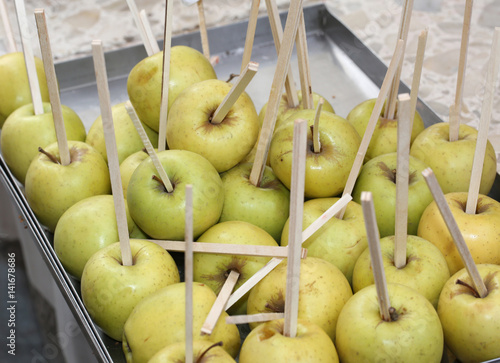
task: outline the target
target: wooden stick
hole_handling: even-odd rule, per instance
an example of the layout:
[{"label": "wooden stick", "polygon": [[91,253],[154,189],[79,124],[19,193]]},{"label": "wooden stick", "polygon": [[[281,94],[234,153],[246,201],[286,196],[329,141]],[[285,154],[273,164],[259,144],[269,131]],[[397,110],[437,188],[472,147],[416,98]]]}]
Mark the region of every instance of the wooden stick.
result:
[{"label": "wooden stick", "polygon": [[166,190],[169,193],[173,192],[173,186],[160,161],[147,135],[141,122],[140,121],[136,112],[130,101],[126,101],[125,107],[146,149],[148,154],[151,158],[154,165]]},{"label": "wooden stick", "polygon": [[34,111],[34,115],[39,115],[44,113],[42,98],[36,69],[35,60],[31,44],[31,38],[25,9],[24,0],[15,0],[15,5],[19,29],[26,67]]},{"label": "wooden stick", "polygon": [[320,99],[318,103],[316,111],[315,118],[312,135],[313,143],[313,149],[315,153],[319,153],[321,150],[320,135],[319,128],[319,124],[321,113],[322,107],[325,99],[321,98]]},{"label": "wooden stick", "polygon": [[252,51],[257,23],[258,16],[259,10],[260,0],[252,0],[246,35],[244,48],[241,67],[241,72],[243,72],[251,60]]},{"label": "wooden stick", "polygon": [[410,97],[410,119],[411,117],[410,126],[410,130],[414,129],[413,128],[413,124],[415,115],[419,89],[422,71],[426,45],[428,33],[428,29],[424,29],[421,33],[418,39],[417,53],[414,67],[414,71],[411,88]]},{"label": "wooden stick", "polygon": [[488,139],[488,135],[493,106],[494,93],[499,70],[500,56],[500,27],[496,27],[494,33],[492,47],[486,80],[485,90],[481,113],[481,116],[478,128],[478,132],[469,188],[466,209],[466,213],[471,214],[475,214],[476,212],[480,186],[484,161]]},{"label": "wooden stick", "polygon": [[241,73],[227,95],[218,107],[214,113],[210,122],[213,124],[220,124],[226,116],[232,107],[236,102],[240,96],[245,90],[248,85],[255,75],[258,70],[258,63],[249,62],[246,67]]},{"label": "wooden stick", "polygon": [[53,59],[46,20],[44,9],[38,9],[34,11],[37,26],[43,62],[47,81],[54,124],[60,157],[61,164],[64,166],[69,165],[71,161],[61,104],[56,74]]},{"label": "wooden stick", "polygon": [[173,0],[166,0],[165,13],[164,44],[163,51],[163,63],[162,82],[161,101],[159,121],[159,130],[158,151],[164,151],[166,148],[166,131],[167,127],[168,105],[169,86],[170,68],[171,49],[172,27],[172,16]]},{"label": "wooden stick", "polygon": [[120,174],[119,163],[111,106],[108,82],[104,55],[101,40],[94,40],[92,43],[92,49],[101,113],[109,170],[117,223],[120,246],[121,251],[122,263],[125,267],[133,264],[130,244],[125,206],[125,200],[123,197],[123,192]]},{"label": "wooden stick", "polygon": [[139,14],[141,23],[150,44],[152,51],[152,55],[160,52],[160,49],[157,41],[156,40],[151,27],[146,11],[142,9]]},{"label": "wooden stick", "polygon": [[202,48],[204,56],[209,60],[210,60],[210,54],[208,36],[205,18],[204,8],[203,4],[203,0],[199,0],[197,3],[198,12],[199,20],[199,26],[202,45]]},{"label": "wooden stick", "polygon": [[411,136],[411,130],[410,126],[411,116],[411,110],[410,97],[407,93],[399,96],[397,132],[397,157],[396,180],[396,206],[395,229],[395,238],[394,261],[396,268],[400,269],[406,267],[406,249],[407,239],[408,217],[408,200],[409,178],[409,156]]},{"label": "wooden stick", "polygon": [[142,41],[144,45],[148,56],[154,55],[153,45],[153,41],[150,39],[139,14],[139,12],[134,0],[126,0],[126,1],[131,12],[135,23],[139,31],[140,36]]},{"label": "wooden stick", "polygon": [[449,125],[449,141],[452,142],[458,140],[459,133],[460,117],[462,105],[464,82],[467,60],[467,54],[468,50],[470,29],[473,4],[473,0],[466,0],[464,15],[461,44],[456,89],[455,102],[453,106],[453,112],[450,112]]},{"label": "wooden stick", "polygon": [[12,26],[8,15],[8,12],[5,0],[0,0],[0,14],[2,22],[4,26],[4,31],[6,36],[7,44],[7,51],[10,53],[17,52],[17,47],[13,32]]},{"label": "wooden stick", "polygon": [[381,317],[383,320],[389,322],[391,319],[389,311],[390,307],[390,302],[383,264],[379,238],[379,234],[374,207],[371,192],[361,192],[361,200],[368,240],[371,261],[375,282]]},{"label": "wooden stick", "polygon": [[193,246],[193,208],[192,185],[186,185],[185,196],[185,253],[184,257],[185,271],[185,333],[185,363],[193,363]]},{"label": "wooden stick", "polygon": [[[279,53],[283,36],[283,30],[281,21],[277,5],[275,0],[266,0],[266,6],[271,28],[276,50],[279,55]],[[291,67],[290,65],[289,67],[285,82],[285,89],[287,97],[288,105],[291,108],[295,108],[299,106],[299,101]]]},{"label": "wooden stick", "polygon": [[275,124],[287,72],[289,68],[291,55],[292,53],[294,40],[296,36],[302,9],[303,0],[291,0],[282,43],[278,56],[278,59],[270,94],[269,100],[259,138],[258,144],[254,161],[250,176],[250,182],[255,186],[259,186],[264,170]]},{"label": "wooden stick", "polygon": [[226,324],[240,324],[257,323],[269,321],[276,320],[284,318],[284,313],[258,313],[260,314],[240,315],[235,315],[226,317]]},{"label": "wooden stick", "polygon": [[210,335],[212,332],[220,316],[224,310],[228,299],[237,282],[240,275],[236,270],[231,270],[221,290],[218,295],[216,300],[213,305],[201,329],[202,334]]},{"label": "wooden stick", "polygon": [[297,54],[301,87],[302,95],[302,99],[303,109],[312,109],[314,108],[310,69],[308,52],[306,31],[304,17],[302,12],[298,29],[296,40]]},{"label": "wooden stick", "polygon": [[426,168],[422,173],[426,181],[436,203],[440,211],[442,217],[455,243],[455,245],[469,274],[478,293],[481,298],[485,297],[488,293],[484,283],[474,262],[469,250],[461,233],[440,186],[434,174],[430,168]]},{"label": "wooden stick", "polygon": [[307,120],[299,119],[295,121],[294,129],[292,171],[291,180],[290,203],[289,234],[289,244],[288,242],[289,254],[287,260],[287,268],[286,291],[284,314],[285,312],[283,336],[294,338],[297,332],[297,328],[299,297],[300,269],[300,251],[302,243],[303,208],[304,202],[305,173],[307,146]]}]

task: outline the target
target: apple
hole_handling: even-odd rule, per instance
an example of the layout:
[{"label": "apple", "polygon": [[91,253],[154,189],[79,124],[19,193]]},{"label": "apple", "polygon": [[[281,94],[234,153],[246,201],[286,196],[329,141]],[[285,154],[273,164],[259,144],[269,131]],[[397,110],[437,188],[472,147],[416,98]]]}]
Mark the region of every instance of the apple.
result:
[{"label": "apple", "polygon": [[252,164],[251,163],[240,164],[221,174],[225,197],[220,222],[236,220],[248,222],[253,224],[263,229],[267,232],[277,241],[279,241],[285,223],[289,215],[290,193],[273,172],[271,168],[266,166],[259,187],[254,186],[249,180]]},{"label": "apple", "polygon": [[337,352],[333,343],[329,336],[317,325],[307,321],[299,319],[297,323],[297,335],[293,338],[283,335],[284,319],[265,322],[250,332],[244,341],[240,352],[239,359],[239,363],[252,363],[256,362],[265,363],[281,362],[294,363],[307,363],[314,362],[335,363],[339,362]]},{"label": "apple", "polygon": [[294,119],[307,119],[310,129],[308,130],[305,181],[305,196],[309,198],[330,197],[340,194],[344,188],[355,158],[359,148],[361,140],[355,129],[343,118],[327,111],[321,111],[319,124],[320,142],[321,146],[319,152],[314,152],[313,145],[312,127],[314,123],[316,110],[302,110],[292,114],[277,127],[273,136],[269,152],[270,164],[277,177],[290,189],[291,185],[291,180]]},{"label": "apple", "polygon": [[[425,129],[415,140],[409,154],[425,162],[434,172],[441,188],[444,194],[455,192],[468,192],[478,132],[475,128],[462,124],[459,128],[459,136],[457,141],[449,142],[449,124],[444,122],[432,125]],[[496,167],[497,163],[494,149],[488,140],[482,172],[480,191],[481,194],[487,195],[491,189],[496,176]]]},{"label": "apple", "polygon": [[[387,119],[382,116],[385,111],[385,104],[382,110],[367,150],[365,158],[365,162],[377,156],[397,151],[397,112],[398,100],[396,103],[396,111],[394,120]],[[373,111],[375,105],[376,99],[369,99],[354,107],[350,112],[346,118],[355,128],[361,137],[363,137],[369,120]],[[413,125],[410,143],[413,143],[416,138],[425,128],[424,123],[419,113],[416,110]]]},{"label": "apple", "polygon": [[190,151],[182,150],[165,150],[157,154],[160,161],[174,188],[173,193],[168,193],[163,184],[151,177],[158,174],[150,158],[145,159],[134,172],[129,183],[127,193],[127,201],[130,213],[136,224],[148,235],[156,239],[179,240],[184,240],[185,198],[185,186],[190,183],[193,187],[193,234],[195,239],[218,221],[222,210],[224,199],[224,193],[221,179],[216,170],[209,161],[200,155]]},{"label": "apple", "polygon": [[[478,297],[476,290],[472,288],[473,284],[466,269],[461,269],[448,280],[444,286],[440,297],[437,311],[442,323],[446,345],[461,362],[478,362],[494,360],[500,356],[500,307],[500,266],[493,264],[477,264],[480,275],[484,282],[488,292],[487,296],[483,298]],[[458,283],[459,280],[467,284],[467,286]]]},{"label": "apple", "polygon": [[[32,102],[30,89],[23,52],[15,52],[0,56],[0,78],[4,86],[0,88],[0,128],[2,128],[5,121],[12,112],[24,105]],[[49,102],[49,96],[45,74],[42,60],[35,56],[35,65],[43,103],[44,102]]]},{"label": "apple", "polygon": [[111,190],[108,167],[99,152],[89,145],[79,141],[69,141],[68,146],[70,154],[70,164],[64,166],[55,161],[59,159],[58,142],[45,146],[45,153],[40,152],[31,163],[26,175],[25,192],[28,203],[40,222],[53,232],[59,219],[66,210],[79,201],[94,195],[110,194]]},{"label": "apple", "polygon": [[[141,151],[144,147],[143,143],[125,107],[125,103],[120,103],[112,107],[112,116],[114,124],[115,134],[119,163],[135,152]],[[102,119],[100,115],[94,122],[88,132],[85,142],[89,144],[99,151],[107,163],[107,156],[103,128]],[[147,125],[143,124],[144,129],[154,148],[158,147],[158,133],[151,129]]]},{"label": "apple", "polygon": [[[185,283],[178,283],[166,287],[152,294],[141,301],[134,309],[125,323],[123,338],[123,350],[128,362],[145,363],[164,347],[177,342],[184,342],[185,336]],[[233,358],[237,355],[241,344],[238,328],[232,324],[226,324],[225,320],[228,314],[223,312],[210,336],[201,333],[201,328],[216,299],[215,293],[205,284],[193,282],[193,340],[207,340],[213,342],[223,341],[223,347]]]},{"label": "apple", "polygon": [[81,291],[84,304],[94,322],[109,336],[116,340],[121,341],[125,322],[134,308],[140,301],[156,291],[169,285],[180,282],[179,273],[174,260],[164,249],[152,242],[141,240],[131,240],[130,245],[134,264],[130,266],[124,266],[121,261],[120,243],[117,242],[103,248],[94,253],[85,266],[81,281]]},{"label": "apple", "polygon": [[[397,157],[397,153],[391,153],[378,156],[372,159],[363,166],[358,177],[352,194],[353,200],[359,203],[362,191],[372,191],[378,227],[381,237],[389,236],[395,234],[396,177]],[[416,235],[419,222],[424,209],[434,200],[421,173],[428,166],[419,159],[409,156],[409,171],[408,210],[408,227],[407,232],[411,235]]]},{"label": "apple", "polygon": [[[195,340],[193,343],[193,363],[233,363],[237,362],[221,347],[222,342],[218,343],[214,343],[204,340]],[[185,362],[185,342],[178,342],[169,345],[162,349],[151,358],[147,363],[174,363]]]},{"label": "apple", "polygon": [[[481,264],[500,264],[500,234],[498,233],[500,224],[500,203],[497,201],[485,195],[479,195],[476,214],[467,214],[465,211],[468,193],[463,192],[447,193],[445,198],[475,262]],[[424,211],[418,227],[418,235],[436,245],[445,257],[451,274],[454,274],[464,266],[457,249],[435,202],[432,202]]]},{"label": "apple", "polygon": [[[140,120],[146,124],[155,131],[159,132],[159,119],[161,99],[162,72],[163,66],[163,52],[160,52],[144,59],[135,66],[130,73],[127,82],[127,89],[130,100],[136,111]],[[217,78],[214,69],[206,57],[195,49],[185,46],[173,46],[171,50],[170,70],[168,98],[168,110],[171,107],[175,99],[184,89],[193,84],[204,80]]]},{"label": "apple", "polygon": [[[362,208],[359,204],[351,201],[347,205],[342,221],[334,216],[330,220],[303,243],[303,247],[308,249],[307,255],[310,257],[315,257],[323,259],[335,265],[345,276],[351,285],[353,270],[357,259],[368,246],[366,231],[364,227],[364,220]],[[303,228],[304,230],[314,222],[335,203],[340,199],[338,198],[319,198],[309,200],[304,203],[303,210]],[[283,229],[281,240],[282,247],[288,245],[289,231],[289,221],[288,219]]]},{"label": "apple", "polygon": [[[13,175],[24,185],[26,174],[31,162],[38,154],[38,147],[44,148],[48,145],[57,141],[55,130],[53,117],[50,103],[43,103],[44,113],[39,115],[34,114],[33,103],[22,106],[10,114],[5,123],[2,129],[1,138],[1,148],[2,154]],[[81,120],[75,112],[68,107],[63,105],[62,110],[66,133],[67,140],[85,141],[86,133],[85,128]]]},{"label": "apple", "polygon": [[337,334],[335,342],[340,361],[348,363],[353,362],[440,362],[444,345],[442,328],[437,312],[429,301],[413,289],[406,286],[394,283],[387,284],[391,306],[394,310],[391,314],[391,321],[383,320],[380,313],[376,289],[375,285],[371,285],[355,293],[351,299],[346,303],[339,316],[337,324]]},{"label": "apple", "polygon": [[130,155],[124,160],[120,164],[120,172],[124,196],[126,199],[128,186],[133,173],[139,164],[144,160],[149,157],[148,152],[144,149],[140,150],[142,151],[138,151]]}]

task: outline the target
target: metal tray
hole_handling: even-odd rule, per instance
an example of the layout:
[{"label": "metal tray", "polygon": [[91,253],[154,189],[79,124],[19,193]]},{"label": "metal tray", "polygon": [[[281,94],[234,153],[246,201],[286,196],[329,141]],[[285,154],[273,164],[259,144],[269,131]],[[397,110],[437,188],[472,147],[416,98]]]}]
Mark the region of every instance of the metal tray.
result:
[{"label": "metal tray", "polygon": [[[366,99],[376,97],[387,68],[381,60],[358,39],[350,30],[331,14],[323,4],[304,7],[304,13],[310,57],[312,86],[314,91],[320,94],[332,104],[338,114],[344,117],[356,105]],[[13,200],[27,222],[34,241],[89,343],[98,360],[104,362],[126,362],[120,344],[103,334],[91,320],[81,300],[79,283],[67,274],[56,256],[52,244],[52,236],[39,223],[23,195],[22,187],[12,175],[0,154],[0,171],[1,179],[11,194]],[[56,70],[61,90],[62,103],[74,109],[84,122],[87,130],[100,113],[92,57],[86,57],[56,64]],[[261,17],[258,21],[252,59],[260,64],[258,73],[247,88],[247,92],[253,100],[258,112],[268,99],[277,57],[267,17]],[[239,73],[247,23],[241,22],[208,30],[211,52],[221,58],[215,68],[219,79],[228,79],[231,73]],[[127,101],[126,81],[132,67],[147,56],[143,46],[134,46],[106,53],[106,59],[112,104]],[[187,45],[202,50],[198,31],[173,37],[172,45]],[[442,121],[425,103],[419,100],[417,107],[427,126]],[[490,196],[500,201],[500,178],[498,174]],[[408,87],[401,82],[400,92],[409,92]],[[292,66],[297,70],[297,59],[292,55]],[[281,15],[283,25],[286,19],[286,12]],[[299,79],[297,71],[294,79]]]}]

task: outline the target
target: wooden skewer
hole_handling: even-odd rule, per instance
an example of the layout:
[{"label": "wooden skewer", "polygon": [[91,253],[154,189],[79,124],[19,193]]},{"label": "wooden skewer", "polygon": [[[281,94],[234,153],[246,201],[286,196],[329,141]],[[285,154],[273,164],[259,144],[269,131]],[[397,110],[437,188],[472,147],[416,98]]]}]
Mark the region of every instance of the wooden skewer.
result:
[{"label": "wooden skewer", "polygon": [[413,128],[413,124],[415,115],[419,89],[422,71],[426,45],[428,33],[428,29],[423,30],[418,39],[417,53],[414,67],[414,71],[410,95],[410,115],[411,119],[410,126],[410,130],[414,129]]},{"label": "wooden skewer", "polygon": [[296,36],[302,9],[303,0],[291,0],[287,20],[285,27],[282,44],[279,51],[276,69],[271,88],[270,96],[258,142],[255,158],[249,179],[254,186],[259,186],[264,170],[278,111],[287,72],[289,68],[291,55],[292,53],[294,40]]},{"label": "wooden skewer", "polygon": [[148,34],[141,19],[137,6],[134,0],[126,0],[126,1],[131,12],[135,23],[139,31],[140,36],[143,43],[145,47],[147,55],[150,56],[154,54],[153,45],[153,41],[148,36]]},{"label": "wooden skewer", "polygon": [[114,127],[113,122],[109,89],[102,43],[99,39],[92,41],[92,49],[101,113],[109,170],[117,223],[120,246],[121,251],[122,263],[125,267],[133,265],[128,229],[125,205],[125,200],[123,197],[123,192],[120,174],[119,163]]},{"label": "wooden skewer", "polygon": [[209,60],[210,60],[210,54],[208,36],[205,18],[204,8],[203,4],[203,0],[198,0],[197,4],[199,20],[199,26],[202,45],[202,48],[204,56]]},{"label": "wooden skewer", "polygon": [[294,129],[293,150],[290,201],[289,236],[289,252],[287,264],[286,294],[284,312],[285,316],[284,321],[283,335],[289,337],[294,338],[297,332],[297,328],[299,297],[300,270],[300,251],[302,243],[303,208],[304,202],[305,173],[307,145],[307,120],[299,119],[295,121]]},{"label": "wooden skewer", "polygon": [[243,72],[251,60],[252,51],[257,23],[258,16],[259,10],[260,0],[252,0],[249,19],[247,29],[241,67],[241,72]]},{"label": "wooden skewer", "polygon": [[485,90],[481,113],[481,116],[478,128],[478,132],[469,188],[466,209],[466,213],[471,214],[475,214],[476,212],[480,186],[483,166],[488,138],[488,134],[492,111],[494,94],[496,83],[498,77],[500,58],[500,27],[496,27],[494,33],[493,41],[486,80]]},{"label": "wooden skewer", "polygon": [[24,0],[15,0],[15,5],[19,29],[26,67],[34,111],[34,115],[39,115],[44,113],[42,98],[36,69],[35,60],[31,44],[31,40],[24,2]]},{"label": "wooden skewer", "polygon": [[6,4],[5,0],[0,0],[0,14],[2,22],[4,26],[4,31],[6,36],[7,44],[7,51],[10,53],[17,52],[17,47],[13,32],[12,26],[9,18]]},{"label": "wooden skewer", "polygon": [[406,249],[407,239],[408,217],[408,199],[409,177],[409,156],[411,136],[411,130],[410,126],[411,116],[411,110],[410,97],[407,93],[399,96],[397,138],[397,157],[396,180],[396,206],[395,229],[395,240],[394,261],[396,268],[400,269],[406,267]]},{"label": "wooden skewer", "polygon": [[391,321],[389,309],[390,309],[390,302],[383,264],[379,238],[379,234],[371,192],[362,192],[361,196],[361,200],[368,240],[371,261],[375,282],[381,317],[384,321]]},{"label": "wooden skewer", "polygon": [[322,99],[321,97],[318,103],[316,111],[315,118],[312,135],[313,141],[313,149],[315,153],[319,153],[321,150],[320,135],[319,128],[319,124],[321,113],[322,108],[324,101],[323,97]]},{"label": "wooden skewer", "polygon": [[304,109],[312,109],[314,108],[310,69],[308,52],[306,31],[304,17],[302,12],[298,29],[296,40],[297,54],[301,87],[302,95],[302,103]]},{"label": "wooden skewer", "polygon": [[141,23],[144,30],[145,31],[152,50],[152,55],[160,52],[160,49],[154,35],[148,18],[145,9],[142,9],[139,14]]},{"label": "wooden skewer", "polygon": [[185,198],[185,253],[184,257],[185,271],[185,347],[185,363],[193,363],[193,246],[193,208],[192,185],[186,185]]},{"label": "wooden skewer", "polygon": [[201,329],[201,333],[209,335],[211,334],[220,316],[224,310],[228,299],[237,282],[240,275],[236,270],[231,270],[221,290],[218,295],[216,300],[213,305]]},{"label": "wooden skewer", "polygon": [[481,298],[485,297],[488,293],[484,283],[475,264],[468,248],[450,209],[440,186],[434,174],[430,168],[426,168],[422,173],[426,181],[436,203],[451,235],[455,243],[457,249],[478,293]]},{"label": "wooden skewer", "polygon": [[126,101],[125,107],[146,149],[149,156],[150,156],[155,167],[160,176],[160,178],[166,189],[168,193],[173,192],[173,186],[160,161],[145,131],[143,126],[140,121],[137,114],[130,101]]},{"label": "wooden skewer", "polygon": [[218,107],[214,113],[210,122],[213,124],[220,124],[226,116],[232,107],[236,102],[240,96],[245,90],[250,81],[252,80],[258,70],[258,63],[250,62],[241,73],[227,95]]},{"label": "wooden skewer", "polygon": [[71,160],[63,116],[57,80],[50,43],[46,20],[44,9],[38,9],[34,11],[37,26],[42,56],[49,94],[56,135],[60,157],[61,164],[65,166],[70,164]]},{"label": "wooden skewer", "polygon": [[244,324],[262,322],[276,320],[284,318],[284,313],[258,313],[260,314],[240,315],[235,315],[226,317],[226,324]]}]

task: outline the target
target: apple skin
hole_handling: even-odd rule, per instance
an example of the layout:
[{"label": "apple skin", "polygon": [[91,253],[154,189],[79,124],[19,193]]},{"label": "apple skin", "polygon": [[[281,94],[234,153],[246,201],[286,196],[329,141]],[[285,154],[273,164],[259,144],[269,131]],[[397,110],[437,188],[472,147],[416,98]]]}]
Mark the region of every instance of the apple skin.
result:
[{"label": "apple skin", "polygon": [[[334,342],[335,336],[335,330],[339,313],[346,302],[352,295],[352,291],[348,281],[339,269],[327,261],[312,256],[301,260],[299,296],[298,318],[314,323],[323,329]],[[284,301],[286,294],[287,259],[286,259],[251,289],[247,305],[247,314],[278,312],[284,312]],[[259,323],[251,323],[250,328],[255,328]]]},{"label": "apple skin", "polygon": [[292,363],[335,363],[339,362],[337,352],[333,343],[327,334],[317,325],[307,321],[299,319],[297,323],[297,334],[295,338],[291,338],[283,335],[284,319],[268,321],[251,331],[243,343],[240,353],[239,360],[240,363],[252,363],[256,362],[265,363],[283,362]]},{"label": "apple skin", "polygon": [[[22,106],[13,112],[6,121],[2,129],[1,138],[1,146],[2,154],[13,175],[24,185],[26,174],[31,162],[38,154],[38,147],[44,148],[48,145],[57,141],[51,107],[50,103],[43,103],[44,113],[39,115],[35,115],[32,103]],[[73,110],[68,107],[63,105],[62,110],[65,127],[68,140],[85,141],[86,133],[84,125],[79,117]]]},{"label": "apple skin", "polygon": [[[40,222],[53,232],[59,219],[65,211],[80,200],[96,195],[111,194],[111,188],[108,167],[100,153],[89,145],[78,141],[68,141],[71,162],[66,166],[52,162],[46,155],[39,153],[30,165],[26,176],[25,191],[27,201]],[[53,143],[43,149],[59,159],[58,143]]]},{"label": "apple skin", "polygon": [[335,344],[341,362],[441,362],[443,347],[443,332],[438,315],[431,303],[424,297],[411,288],[400,284],[388,283],[388,289],[391,306],[395,308],[400,317],[395,321],[386,322],[381,318],[375,285],[371,285],[357,292],[345,305],[339,317],[337,325],[337,336]]},{"label": "apple skin", "polygon": [[356,131],[351,124],[341,117],[326,111],[321,112],[319,125],[321,149],[319,153],[313,152],[313,141],[311,128],[314,124],[316,110],[302,110],[292,114],[275,129],[269,152],[270,164],[277,177],[290,189],[291,180],[294,119],[304,119],[308,121],[305,184],[305,197],[310,198],[331,197],[340,194],[344,188],[358,150],[361,140]]},{"label": "apple skin", "polygon": [[251,223],[263,229],[271,235],[276,241],[280,240],[284,225],[289,215],[290,193],[273,172],[271,168],[266,166],[259,187],[254,186],[249,180],[252,164],[246,163],[237,165],[221,175],[225,196],[220,222],[235,220],[243,221]]},{"label": "apple skin", "polygon": [[[500,264],[500,235],[498,232],[500,224],[500,203],[497,201],[487,196],[479,195],[477,213],[473,215],[465,213],[468,193],[460,192],[446,194],[445,198],[470,252],[475,262],[479,264]],[[428,240],[439,248],[446,260],[451,274],[455,274],[456,272],[464,267],[463,263],[445,223],[435,202],[432,202],[425,210],[420,221],[418,228],[418,236]]]},{"label": "apple skin", "polygon": [[[26,104],[32,103],[31,94],[27,74],[23,52],[15,52],[0,56],[0,78],[4,87],[0,87],[0,128],[2,128],[5,121],[11,113],[20,107]],[[49,102],[50,99],[42,60],[35,56],[35,64],[42,100],[44,102]]]},{"label": "apple skin", "polygon": [[[200,363],[236,363],[236,361],[220,346],[211,347],[214,343],[204,340],[195,340],[193,343],[193,362]],[[185,349],[186,343],[183,341],[169,345],[162,349],[151,358],[147,363],[181,363],[185,362]],[[209,348],[210,350],[204,354],[202,359],[200,360],[201,355]]]},{"label": "apple skin", "polygon": [[446,345],[462,363],[488,361],[500,357],[500,311],[500,266],[493,264],[479,264],[477,267],[488,291],[488,295],[483,298],[477,298],[472,294],[470,289],[456,283],[457,279],[474,286],[465,268],[459,271],[450,278],[444,286],[440,297],[437,311],[442,323]]},{"label": "apple skin", "polygon": [[[344,216],[342,220],[333,217],[323,226],[304,242],[302,247],[307,248],[307,255],[310,257],[315,257],[323,259],[331,263],[341,270],[351,285],[353,270],[357,259],[368,246],[366,231],[364,227],[364,220],[362,208],[359,204],[352,201],[348,203]],[[304,203],[303,212],[303,228],[304,230],[312,224],[318,218],[341,198],[319,198],[309,200]],[[289,220],[287,220],[282,232],[281,243],[282,246],[288,246],[289,230]]]},{"label": "apple skin", "polygon": [[[130,72],[127,82],[127,89],[130,100],[136,111],[141,121],[157,132],[159,131],[159,119],[161,100],[162,70],[163,68],[163,51],[141,60]],[[208,79],[213,79],[217,78],[213,67],[205,56],[193,48],[185,46],[173,46],[171,50],[170,70],[168,100],[168,109],[170,109],[175,99],[184,89],[193,84]]]},{"label": "apple skin", "polygon": [[[144,145],[125,107],[125,103],[120,103],[112,107],[112,112],[119,163],[121,163],[130,155],[143,149]],[[88,132],[85,142],[89,144],[99,151],[106,162],[108,162],[103,128],[102,119],[100,115],[94,122]],[[158,133],[143,123],[141,123],[154,148],[158,148]]]},{"label": "apple skin", "polygon": [[[380,239],[380,246],[382,253],[383,265],[387,282],[396,283],[404,285],[412,288],[428,299],[431,304],[436,308],[441,290],[444,285],[450,276],[447,263],[444,257],[437,247],[428,241],[417,236],[407,235],[407,263],[403,268],[399,269],[394,265],[394,256],[395,236],[390,236]],[[375,283],[371,263],[369,249],[367,248],[359,257],[354,268],[353,277],[353,291],[356,292],[366,287]]]},{"label": "apple skin", "polygon": [[126,198],[127,194],[128,185],[133,174],[135,170],[142,161],[149,157],[148,153],[142,150],[128,156],[127,158],[120,163],[120,172],[124,197]]},{"label": "apple skin", "polygon": [[[397,151],[397,111],[398,101],[396,107],[395,120],[391,120],[383,118],[385,105],[382,110],[367,150],[365,157],[365,162],[377,156]],[[346,118],[355,128],[361,137],[363,137],[368,123],[375,105],[376,99],[370,99],[361,103],[352,109]],[[413,125],[410,143],[413,143],[416,138],[425,128],[424,123],[419,113],[416,110]]]},{"label": "apple skin", "polygon": [[241,94],[224,119],[218,124],[211,123],[211,117],[221,103],[232,88],[232,84],[216,79],[210,79],[192,85],[185,89],[176,99],[169,111],[167,127],[167,143],[170,149],[181,149],[196,152],[208,159],[215,167],[219,173],[228,170],[240,162],[252,149],[258,137],[260,128],[258,122],[258,117],[253,102],[245,92]]},{"label": "apple skin", "polygon": [[170,254],[161,247],[152,242],[141,240],[130,240],[133,262],[133,266],[123,266],[121,258],[120,243],[116,242],[97,251],[86,264],[82,275],[81,286],[82,299],[92,319],[107,335],[116,340],[121,341],[123,334],[123,327],[128,317],[134,308],[141,300],[160,289],[172,284],[179,283],[180,279],[176,264]]},{"label": "apple skin", "polygon": [[[178,342],[184,342],[185,336],[185,283],[178,283],[166,287],[152,294],[141,301],[134,309],[127,320],[124,327],[123,348],[127,362],[141,363],[146,362],[165,346]],[[193,286],[193,340],[207,340],[213,342],[223,341],[223,348],[233,357],[237,356],[241,343],[238,328],[233,324],[226,324],[225,320],[228,314],[223,312],[210,336],[201,333],[201,328],[216,298],[215,293],[206,285],[194,281]]]},{"label": "apple skin", "polygon": [[[395,217],[396,195],[395,171],[397,166],[397,153],[391,153],[378,156],[369,161],[362,167],[354,188],[352,195],[354,201],[360,204],[360,196],[363,191],[371,191],[373,195],[374,206],[379,230],[381,237],[389,236],[395,234]],[[424,209],[434,200],[421,173],[427,166],[424,162],[410,156],[409,161],[409,170],[410,176],[409,180],[408,201],[408,227],[407,232],[411,235],[416,235],[419,222]]]},{"label": "apple skin", "polygon": [[193,187],[193,235],[195,239],[218,221],[222,210],[224,199],[224,193],[221,178],[210,162],[200,155],[187,150],[167,150],[157,153],[158,157],[174,188],[173,193],[167,193],[163,185],[151,177],[158,174],[150,158],[145,159],[135,170],[129,182],[127,193],[127,201],[130,213],[136,224],[148,235],[156,239],[179,240],[184,240],[185,210],[185,186],[190,183]]},{"label": "apple skin", "polygon": [[[468,192],[478,132],[475,128],[462,124],[459,128],[459,139],[454,142],[449,142],[449,124],[444,122],[434,124],[425,129],[416,139],[411,148],[410,154],[426,163],[434,172],[444,194],[455,192]],[[486,195],[488,194],[492,187],[496,176],[496,167],[497,163],[494,148],[488,140],[486,150],[482,173],[480,188],[480,193]]]}]

